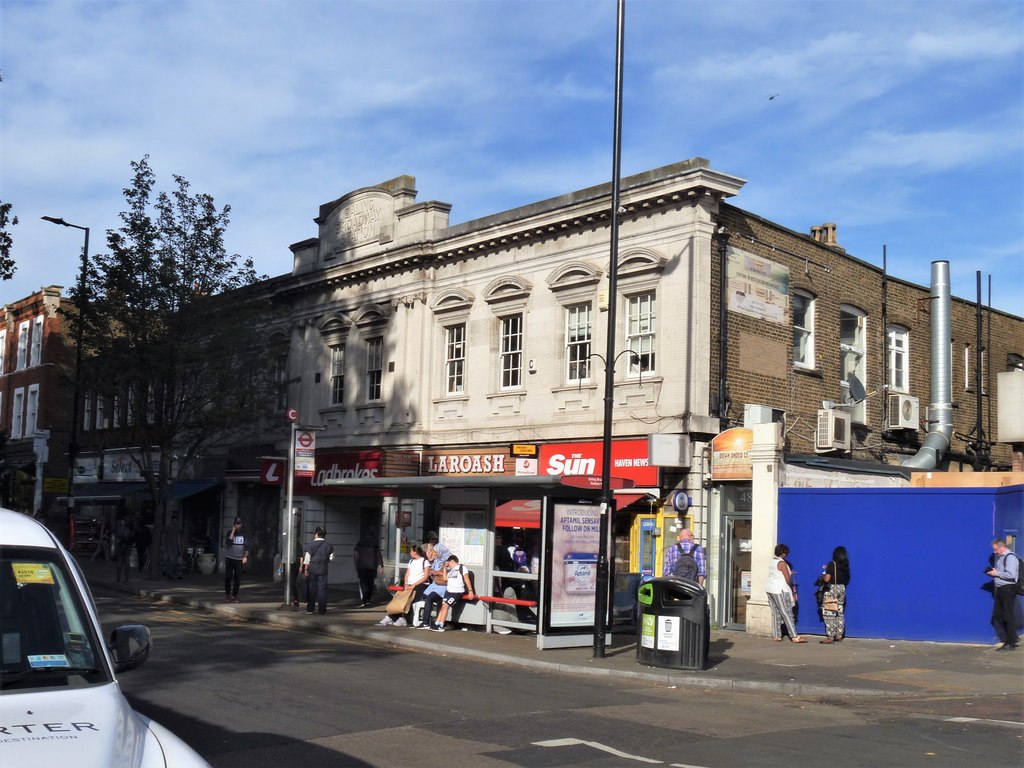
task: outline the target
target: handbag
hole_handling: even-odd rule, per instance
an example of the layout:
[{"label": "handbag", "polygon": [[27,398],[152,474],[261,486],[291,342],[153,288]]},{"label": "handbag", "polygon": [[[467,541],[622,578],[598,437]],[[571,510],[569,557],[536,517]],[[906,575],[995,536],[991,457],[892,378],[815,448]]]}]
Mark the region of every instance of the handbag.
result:
[{"label": "handbag", "polygon": [[408,612],[412,600],[415,593],[414,589],[405,589],[395,593],[391,600],[386,607],[386,613],[390,615],[403,615]]},{"label": "handbag", "polygon": [[837,596],[833,595],[830,589],[824,593],[821,605],[822,610],[831,613],[838,613],[839,609],[839,602]]},{"label": "handbag", "polygon": [[443,568],[439,570],[432,570],[430,573],[433,583],[442,586],[447,585],[448,575],[446,568]]}]

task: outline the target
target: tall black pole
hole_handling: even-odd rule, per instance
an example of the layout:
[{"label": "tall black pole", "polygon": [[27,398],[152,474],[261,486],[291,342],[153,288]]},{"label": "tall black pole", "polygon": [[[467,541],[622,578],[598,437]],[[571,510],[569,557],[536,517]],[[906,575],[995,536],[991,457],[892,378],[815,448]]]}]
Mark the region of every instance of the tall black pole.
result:
[{"label": "tall black pole", "polygon": [[67,516],[65,523],[65,540],[70,545],[71,522],[75,508],[74,484],[75,464],[78,453],[79,405],[81,383],[82,353],[86,304],[86,290],[90,228],[69,223],[61,218],[42,216],[43,220],[66,227],[78,229],[84,231],[84,241],[81,258],[81,263],[78,289],[75,367],[74,373],[72,414],[69,433],[68,456],[68,471]]},{"label": "tall black pole", "polygon": [[609,574],[609,545],[610,519],[614,509],[610,484],[616,349],[616,319],[618,302],[617,289],[621,146],[623,62],[625,0],[618,0],[615,73],[614,124],[609,277],[608,296],[607,341],[605,362],[604,411],[602,457],[600,535],[597,570],[593,648],[595,658],[603,658],[605,654],[605,637],[608,608]]}]

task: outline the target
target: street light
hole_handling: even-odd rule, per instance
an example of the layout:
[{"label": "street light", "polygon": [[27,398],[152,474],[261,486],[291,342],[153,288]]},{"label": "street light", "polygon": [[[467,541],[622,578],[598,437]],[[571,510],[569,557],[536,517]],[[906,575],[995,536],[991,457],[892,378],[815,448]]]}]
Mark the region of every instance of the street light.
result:
[{"label": "street light", "polygon": [[78,229],[84,232],[84,243],[82,251],[78,291],[78,317],[76,333],[76,350],[73,395],[73,403],[68,450],[69,467],[68,472],[69,485],[67,499],[67,534],[70,538],[70,524],[74,509],[74,483],[75,463],[78,453],[78,435],[79,401],[81,381],[82,353],[84,326],[84,317],[86,301],[86,286],[90,228],[69,223],[61,218],[42,216],[42,220],[66,227]]},{"label": "street light", "polygon": [[602,452],[600,536],[597,568],[593,646],[594,658],[605,657],[605,634],[607,621],[609,581],[609,543],[610,519],[614,511],[613,499],[610,487],[611,457],[615,372],[614,374],[617,295],[618,247],[619,229],[623,64],[625,0],[618,0],[616,50],[612,182],[608,313],[607,320],[607,335]]}]

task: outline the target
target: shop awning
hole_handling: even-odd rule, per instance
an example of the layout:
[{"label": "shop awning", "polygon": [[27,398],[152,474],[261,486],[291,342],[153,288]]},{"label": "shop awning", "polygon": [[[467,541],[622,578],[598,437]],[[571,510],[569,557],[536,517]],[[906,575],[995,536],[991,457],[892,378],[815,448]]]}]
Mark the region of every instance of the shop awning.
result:
[{"label": "shop awning", "polygon": [[218,488],[220,486],[220,482],[216,480],[188,480],[186,481],[178,481],[172,486],[168,494],[168,499],[176,500],[186,498]]},{"label": "shop awning", "polygon": [[525,500],[515,500],[496,505],[496,527],[531,528],[540,528],[541,504],[539,499],[527,499]]},{"label": "shop awning", "polygon": [[[100,482],[86,485],[75,486],[73,495],[76,500],[116,500],[129,495],[140,494],[148,494],[148,487],[146,483],[140,482]],[[66,500],[68,496],[62,496],[57,500]]]},{"label": "shop awning", "polygon": [[[574,489],[601,490],[601,477],[586,475],[543,475],[521,476],[505,475],[483,476],[455,476],[439,475],[433,476],[377,477],[324,479],[323,485],[327,486],[405,489],[424,487],[439,489],[449,487],[468,488],[487,488],[534,487],[544,489]],[[635,485],[634,481],[625,478],[611,477],[609,486],[613,490],[631,488]]]}]

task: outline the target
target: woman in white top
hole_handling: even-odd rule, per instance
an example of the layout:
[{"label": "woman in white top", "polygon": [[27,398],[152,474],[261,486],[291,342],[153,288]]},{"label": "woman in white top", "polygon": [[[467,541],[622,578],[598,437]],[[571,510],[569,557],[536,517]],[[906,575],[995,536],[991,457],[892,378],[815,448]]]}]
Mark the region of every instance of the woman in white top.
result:
[{"label": "woman in white top", "polygon": [[770,564],[766,591],[773,618],[772,636],[774,642],[782,642],[781,628],[783,623],[792,642],[799,643],[808,642],[797,633],[793,610],[795,602],[791,571],[785,560],[790,551],[786,544],[778,544],[773,551],[775,555]]},{"label": "woman in white top", "polygon": [[413,604],[419,599],[425,589],[428,576],[429,561],[425,558],[425,554],[421,546],[413,546],[410,550],[410,558],[405,575],[402,591],[409,591],[412,595],[405,601],[406,609],[402,614],[388,614],[377,624],[380,626],[407,626],[407,621],[404,614],[411,610]]}]

